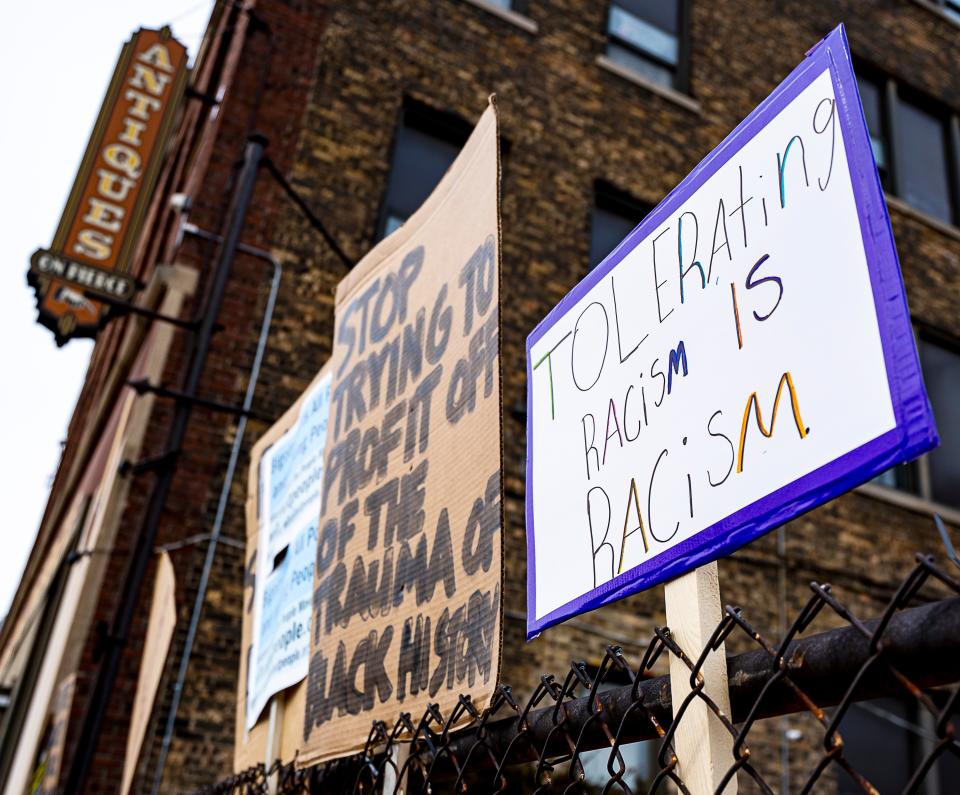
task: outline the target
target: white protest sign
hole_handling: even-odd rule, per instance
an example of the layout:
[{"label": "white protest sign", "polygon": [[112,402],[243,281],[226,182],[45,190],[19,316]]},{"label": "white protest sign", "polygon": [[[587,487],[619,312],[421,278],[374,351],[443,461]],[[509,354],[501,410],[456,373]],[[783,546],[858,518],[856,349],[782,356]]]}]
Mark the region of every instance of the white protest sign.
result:
[{"label": "white protest sign", "polygon": [[308,666],[313,577],[317,547],[317,525],[320,517],[324,454],[330,403],[331,378],[329,374],[320,379],[304,394],[295,423],[263,453],[259,461],[259,527],[253,611],[253,639],[247,691],[246,727],[253,727],[270,696],[304,679]]},{"label": "white protest sign", "polygon": [[540,324],[528,341],[528,634],[716,559],[803,511],[936,444],[936,434],[917,364],[899,270],[842,31],[838,30]]}]

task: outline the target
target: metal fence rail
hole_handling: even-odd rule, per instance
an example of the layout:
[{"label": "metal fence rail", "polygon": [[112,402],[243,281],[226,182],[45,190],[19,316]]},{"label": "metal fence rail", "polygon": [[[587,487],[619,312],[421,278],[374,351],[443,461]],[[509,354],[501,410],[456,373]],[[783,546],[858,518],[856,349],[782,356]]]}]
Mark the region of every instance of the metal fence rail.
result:
[{"label": "metal fence rail", "polygon": [[[810,583],[812,594],[778,645],[769,642],[752,627],[741,608],[728,606],[707,647],[701,650],[681,650],[667,627],[657,628],[637,666],[616,646],[607,646],[601,664],[593,670],[576,661],[562,679],[544,674],[527,702],[518,704],[509,685],[500,685],[490,707],[480,714],[465,696],[450,715],[441,715],[434,705],[416,720],[404,712],[393,726],[374,723],[363,754],[299,771],[293,762],[257,766],[204,789],[202,793],[265,793],[416,792],[589,793],[582,757],[588,751],[607,748],[605,793],[632,793],[633,772],[624,749],[632,742],[658,740],[656,769],[644,792],[688,792],[674,748],[673,735],[696,699],[702,700],[735,740],[724,783],[737,775],[741,789],[773,794],[780,787],[750,750],[747,740],[760,719],[800,712],[811,716],[819,727],[818,748],[807,750],[812,763],[792,791],[814,792],[834,769],[842,769],[867,794],[879,791],[845,757],[840,728],[851,704],[887,695],[913,701],[930,728],[930,739],[903,792],[918,792],[937,759],[946,754],[960,758],[954,718],[960,705],[960,582],[957,559],[939,563],[933,556],[917,555],[915,564],[878,619],[862,620],[824,584]],[[709,655],[734,633],[746,636],[755,649],[727,658],[732,715],[725,715],[704,692],[701,669]],[[679,705],[672,704],[669,676],[654,676],[653,667],[665,654],[680,658],[690,671],[692,691]],[[842,627],[802,638],[802,634],[822,611],[832,612]],[[450,728],[468,718],[466,728]]]}]

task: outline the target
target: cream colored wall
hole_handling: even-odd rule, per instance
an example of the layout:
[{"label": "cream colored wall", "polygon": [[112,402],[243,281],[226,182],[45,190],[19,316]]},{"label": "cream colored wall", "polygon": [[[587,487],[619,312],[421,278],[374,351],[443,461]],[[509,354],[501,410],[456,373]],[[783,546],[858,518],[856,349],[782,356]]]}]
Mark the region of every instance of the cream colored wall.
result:
[{"label": "cream colored wall", "polygon": [[[138,459],[151,413],[153,398],[128,391],[119,405],[120,418],[113,438],[101,440],[101,444],[111,444],[102,480],[96,491],[78,547],[78,552],[90,552],[71,566],[63,596],[47,646],[15,754],[3,795],[22,795],[31,777],[39,743],[48,719],[53,695],[60,681],[76,669],[98,600],[108,557],[126,501],[129,481],[117,475],[120,461]],[[156,382],[160,380],[173,338],[174,328],[168,324],[157,323],[150,331],[142,345],[134,367],[136,375]],[[195,271],[176,266],[157,270],[167,286],[160,310],[164,315],[177,316],[196,283]],[[86,495],[77,493],[59,535],[68,539]],[[30,643],[21,643],[19,657],[29,654]]]}]

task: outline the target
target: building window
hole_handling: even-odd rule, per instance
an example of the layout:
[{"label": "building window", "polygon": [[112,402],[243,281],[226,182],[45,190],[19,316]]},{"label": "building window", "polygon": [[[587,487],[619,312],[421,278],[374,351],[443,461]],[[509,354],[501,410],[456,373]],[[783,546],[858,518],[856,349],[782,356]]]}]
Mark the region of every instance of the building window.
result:
[{"label": "building window", "polygon": [[[659,772],[658,756],[661,740],[650,740],[623,744],[619,747],[620,758],[625,768],[623,775],[623,783],[630,787],[630,791],[637,793],[647,792],[654,779]],[[600,795],[607,790],[607,785],[611,777],[609,766],[611,758],[611,747],[605,747],[581,753],[579,759],[583,769],[584,779],[576,791],[585,795]],[[607,670],[603,681],[597,687],[598,694],[618,689],[631,684],[630,676],[623,669],[613,666]],[[587,669],[592,678],[597,672],[597,666],[588,665]],[[610,792],[623,791],[623,786],[609,788]],[[613,764],[615,771],[620,766],[616,759]]]},{"label": "building window", "polygon": [[857,76],[859,91],[869,133],[871,146],[884,190],[890,190],[888,144],[889,136],[884,118],[883,85],[879,82],[866,77]]},{"label": "building window", "polygon": [[594,203],[591,216],[590,256],[589,265],[591,269],[600,263],[639,223],[651,209],[648,205],[615,188],[607,183],[598,181],[594,187]]},{"label": "building window", "polygon": [[[904,200],[926,215],[949,224],[960,224],[960,167],[960,122],[956,115],[912,95],[890,79],[863,74],[858,77],[858,84],[874,155],[884,189]],[[951,126],[958,132],[951,137]]]},{"label": "building window", "polygon": [[960,0],[931,0],[934,4],[941,7],[946,15],[958,22],[960,22]]},{"label": "building window", "polygon": [[[938,741],[932,716],[914,699],[885,698],[852,704],[838,726],[844,742],[843,754],[853,768],[865,777],[880,792],[903,792],[912,775],[921,765]],[[960,773],[960,761],[949,752],[940,755],[916,791],[922,795],[938,795],[955,790],[957,778]],[[838,795],[851,795],[864,792],[862,787],[844,772],[838,772]],[[946,694],[934,691],[927,693],[938,706],[944,703]]]},{"label": "building window", "polygon": [[898,150],[901,158],[898,191],[905,200],[926,214],[948,223],[954,222],[954,213],[949,176],[949,162],[947,124],[946,120],[907,100],[901,100],[898,105],[898,135],[900,146]]},{"label": "building window", "polygon": [[874,478],[874,482],[885,487],[916,494],[920,491],[918,484],[916,481],[917,468],[914,462],[904,464],[900,464],[885,471]]},{"label": "building window", "polygon": [[486,4],[499,7],[505,10],[513,11],[519,13],[525,13],[527,4],[525,0],[483,0]]},{"label": "building window", "polygon": [[407,100],[404,105],[394,142],[389,180],[377,231],[377,240],[385,237],[400,227],[427,198],[451,165],[470,134],[471,126],[460,118],[450,114],[439,112],[412,100]]},{"label": "building window", "polygon": [[[620,756],[624,766],[623,782],[629,786],[632,792],[639,793],[647,791],[660,769],[657,759],[660,743],[657,739],[639,742],[625,743],[620,746]],[[585,752],[580,755],[580,760],[584,773],[583,788],[577,791],[598,795],[604,792],[611,777],[609,768],[611,752],[611,748],[601,748],[596,750]],[[612,787],[608,791],[624,791],[622,787]],[[613,770],[619,767],[618,761],[614,761]],[[608,688],[600,687],[600,693]]]},{"label": "building window", "polygon": [[924,333],[919,336],[918,348],[921,367],[941,440],[940,446],[918,461],[897,466],[880,475],[876,480],[879,484],[910,492],[937,503],[960,509],[960,400],[956,399],[960,391],[960,351]]},{"label": "building window", "polygon": [[688,88],[687,69],[688,53],[686,0],[614,0],[610,3],[607,26],[607,58],[658,84],[684,91]]},{"label": "building window", "polygon": [[960,399],[960,353],[921,336],[919,348],[921,365],[941,440],[940,446],[925,457],[929,496],[933,501],[960,508]]}]

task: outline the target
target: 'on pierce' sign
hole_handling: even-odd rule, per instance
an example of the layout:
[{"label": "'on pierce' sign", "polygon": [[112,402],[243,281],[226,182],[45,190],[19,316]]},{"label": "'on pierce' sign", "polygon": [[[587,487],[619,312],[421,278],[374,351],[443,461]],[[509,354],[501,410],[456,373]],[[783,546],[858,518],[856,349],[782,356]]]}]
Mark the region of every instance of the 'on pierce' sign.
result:
[{"label": "'on pierce' sign", "polygon": [[890,224],[872,154],[842,26],[835,31],[594,270],[548,316],[528,338],[528,462],[527,466],[528,634],[678,575],[724,555],[799,514],[936,445],[937,436],[919,367]]},{"label": "'on pierce' sign", "polygon": [[108,308],[97,296],[124,302],[131,300],[136,284],[127,272],[187,75],[185,48],[164,28],[160,30],[140,29],[124,46],[51,248],[33,253],[27,279],[37,292],[38,320],[53,331],[59,345],[74,336],[93,336],[104,320]]}]

